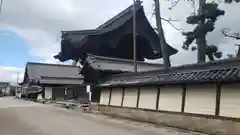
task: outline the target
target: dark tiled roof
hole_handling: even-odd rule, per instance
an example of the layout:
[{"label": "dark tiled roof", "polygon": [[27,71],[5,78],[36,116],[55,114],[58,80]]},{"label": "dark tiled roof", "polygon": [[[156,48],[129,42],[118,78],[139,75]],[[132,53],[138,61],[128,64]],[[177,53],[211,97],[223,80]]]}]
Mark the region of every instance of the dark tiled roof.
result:
[{"label": "dark tiled roof", "polygon": [[10,83],[8,82],[0,82],[0,88],[4,88],[10,85]]},{"label": "dark tiled roof", "polygon": [[[91,30],[85,30],[67,31],[62,31],[62,45],[61,43],[62,48],[65,48],[62,46],[64,46],[71,47],[69,46],[79,47],[83,45],[84,43],[88,41],[89,37],[89,36],[102,34],[116,29],[117,28],[121,26],[130,19],[132,18],[132,11],[133,5],[132,5],[127,8],[109,20],[95,29]],[[61,49],[62,51],[57,55],[53,57],[62,61],[65,61],[72,58],[66,58],[65,53],[62,53],[63,50],[65,50],[65,49]],[[140,3],[137,3],[136,6],[136,11],[143,9],[143,8]],[[67,44],[63,42],[63,41],[69,41],[70,44]],[[174,48],[175,53],[177,52]]]},{"label": "dark tiled roof", "polygon": [[[62,31],[63,35],[68,35],[68,36],[73,38],[80,35],[81,36],[96,35],[111,31],[121,26],[127,21],[132,18],[132,13],[133,5],[130,6],[112,18],[106,22],[95,29],[93,30],[86,30],[68,31]],[[142,8],[141,3],[137,3],[136,6],[136,11],[143,9],[143,6]]]},{"label": "dark tiled roof", "polygon": [[5,86],[9,85],[9,82],[0,82],[0,86]]},{"label": "dark tiled roof", "polygon": [[[49,83],[53,82],[56,84],[65,84],[64,81],[70,82],[67,80],[74,80],[78,79],[80,84],[80,80],[83,80],[83,76],[79,75],[79,67],[70,65],[49,64],[41,63],[36,63],[28,62],[26,65],[25,74],[23,83],[27,83],[26,80],[42,81],[46,80],[46,78],[50,81],[46,82]],[[74,83],[75,85],[75,82]]]},{"label": "dark tiled roof", "polygon": [[[80,48],[91,40],[91,37],[104,34],[105,33],[110,32],[117,29],[121,27],[132,19],[133,15],[132,8],[133,10],[133,5],[132,5],[127,8],[106,22],[95,29],[91,30],[86,30],[66,31],[62,31],[62,36],[61,51],[58,55],[54,56],[57,59],[64,61],[71,59],[78,59],[75,57],[80,57],[78,56],[78,52],[74,52],[77,54],[73,55],[75,53],[72,53],[78,49],[75,48]],[[142,18],[140,22],[139,20],[139,25],[136,26],[140,28],[138,28],[141,32],[146,39],[149,40],[151,49],[153,49],[153,52],[147,56],[150,59],[155,59],[160,58],[162,57],[160,44],[158,36],[147,19],[144,12],[143,7],[139,1],[136,5],[137,18],[139,16]],[[169,55],[172,55],[177,53],[179,51],[174,48],[173,48],[169,45],[168,44],[168,49]],[[66,53],[67,52],[63,50],[69,50],[67,49],[71,50],[70,54]],[[63,41],[67,41],[69,43],[64,43]],[[85,52],[88,53],[93,53],[91,52]],[[144,27],[141,26],[144,25]]]},{"label": "dark tiled roof", "polygon": [[[86,60],[89,65],[93,68],[98,70],[107,71],[128,72],[132,72],[133,70],[133,60],[122,59],[114,58],[99,56],[88,54],[87,58]],[[137,61],[138,71],[139,72],[154,71],[152,70],[162,69],[163,67],[163,65],[161,64],[155,64],[143,62]]]},{"label": "dark tiled roof", "polygon": [[[161,70],[136,74],[122,74],[113,76],[107,79],[102,81],[103,82],[98,85],[101,87],[120,86],[137,85],[141,85],[146,84],[144,85],[153,84],[166,84],[187,83],[212,82],[225,81],[240,81],[240,61],[238,60],[228,60],[230,61],[222,60],[224,61],[211,62],[204,64],[196,64],[190,65],[171,68],[170,70]],[[225,65],[223,65],[224,63],[225,61]]]}]

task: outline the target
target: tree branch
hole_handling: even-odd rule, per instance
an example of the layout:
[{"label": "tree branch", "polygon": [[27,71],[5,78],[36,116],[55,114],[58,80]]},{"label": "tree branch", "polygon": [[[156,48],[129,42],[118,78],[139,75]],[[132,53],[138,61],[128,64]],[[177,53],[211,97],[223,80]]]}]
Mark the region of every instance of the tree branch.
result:
[{"label": "tree branch", "polygon": [[171,22],[176,21],[178,20],[174,20],[170,19],[172,18],[168,19],[161,17],[161,19],[169,24],[178,31],[179,31],[183,30],[180,28],[178,28]]},{"label": "tree branch", "polygon": [[240,40],[240,33],[229,33],[230,30],[225,28],[225,29],[222,30],[222,34],[226,37],[235,38],[233,39]]},{"label": "tree branch", "polygon": [[173,5],[171,5],[168,9],[170,10],[174,8],[181,0],[176,0],[178,1],[174,1],[174,4],[172,0]]}]

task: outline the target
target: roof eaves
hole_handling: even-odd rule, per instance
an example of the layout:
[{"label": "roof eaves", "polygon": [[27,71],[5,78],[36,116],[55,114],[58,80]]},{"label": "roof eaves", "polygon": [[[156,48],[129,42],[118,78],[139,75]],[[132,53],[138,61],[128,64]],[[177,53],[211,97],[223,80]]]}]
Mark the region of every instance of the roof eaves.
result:
[{"label": "roof eaves", "polygon": [[45,76],[41,76],[40,79],[59,79],[59,80],[64,79],[77,80],[81,80],[85,78],[82,76],[74,78],[72,77],[51,77]]},{"label": "roof eaves", "polygon": [[[131,13],[132,13],[133,7],[133,5],[130,5],[130,6],[115,16],[103,24],[96,28],[99,29],[106,28],[107,27],[115,21],[120,20],[118,19],[125,15]],[[143,8],[141,5],[142,2],[134,4],[136,5],[135,9],[136,7],[136,12]]]},{"label": "roof eaves", "polygon": [[204,70],[191,71],[187,72],[171,73],[167,73],[157,74],[151,77],[147,76],[143,77],[139,76],[128,78],[109,78],[104,81],[104,80],[98,85],[101,87],[108,87],[113,86],[113,87],[121,85],[121,86],[136,85],[142,85],[161,84],[170,84],[189,83],[209,82],[220,82],[239,81],[240,79],[240,75],[239,77],[240,72],[240,68],[238,67],[232,67],[230,68],[223,68]]},{"label": "roof eaves", "polygon": [[38,65],[42,66],[40,65],[51,66],[56,66],[67,67],[78,68],[76,67],[81,68],[79,66],[71,65],[55,64],[45,63],[43,63],[31,62],[27,62],[26,66],[31,65]]},{"label": "roof eaves", "polygon": [[[73,35],[78,34],[76,35],[81,35],[86,36],[95,35],[104,33],[106,33],[104,32],[109,30],[107,29],[110,25],[116,21],[117,21],[123,17],[124,16],[128,14],[132,13],[132,9],[133,5],[130,6],[115,16],[110,19],[106,22],[101,25],[95,29],[89,30],[82,30],[66,31],[62,31],[62,36]],[[143,8],[141,5],[141,3],[137,3],[136,6],[136,12]],[[132,14],[131,15],[132,17]]]},{"label": "roof eaves", "polygon": [[[95,59],[107,60],[121,62],[133,63],[133,60],[125,59],[115,58],[111,57],[99,56],[91,54],[87,54],[88,57],[86,58]],[[151,65],[154,66],[163,66],[163,64],[148,63],[147,62],[137,61],[137,64]]]}]

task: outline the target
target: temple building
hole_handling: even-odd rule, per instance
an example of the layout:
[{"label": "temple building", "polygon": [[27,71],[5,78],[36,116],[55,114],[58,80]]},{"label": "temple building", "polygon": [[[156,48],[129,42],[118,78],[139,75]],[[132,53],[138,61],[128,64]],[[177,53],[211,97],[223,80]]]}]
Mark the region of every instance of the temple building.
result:
[{"label": "temple building", "polygon": [[[84,82],[92,85],[92,100],[100,101],[100,91],[95,86],[98,82],[100,78],[103,78],[111,75],[128,72],[133,72],[133,28],[133,4],[106,22],[95,29],[90,30],[68,31],[62,31],[61,52],[57,55],[53,57],[61,61],[74,60],[74,64],[79,63],[79,65],[83,66],[81,72],[84,76]],[[164,68],[162,64],[152,64],[144,62],[145,59],[155,59],[162,58],[160,39],[159,39],[158,35],[152,27],[149,22],[145,15],[143,7],[138,1],[135,6],[136,6],[136,30],[137,34],[136,41],[137,41],[136,46],[138,72],[155,70]],[[177,53],[177,50],[168,45],[167,47],[169,56]]]},{"label": "temple building", "polygon": [[[121,12],[117,15],[95,29],[91,30],[67,31],[62,31],[61,52],[54,57],[61,61],[65,61],[70,59],[75,60],[79,60],[84,61],[87,53],[100,56],[111,57],[125,59],[133,59],[133,36],[132,32],[133,28],[133,14],[132,10],[133,6],[132,4],[131,6]],[[136,16],[137,46],[137,61],[144,61],[144,58],[149,59],[156,59],[162,57],[160,40],[157,34],[150,24],[146,17],[144,12],[143,7],[140,3],[136,3]],[[177,50],[168,45],[168,51],[170,56],[177,53]]]},{"label": "temple building", "polygon": [[[186,65],[164,69],[162,64],[151,64],[144,62],[144,59],[156,59],[162,57],[160,40],[157,34],[151,26],[146,17],[143,8],[140,3],[136,3],[137,33],[137,73],[133,73],[133,40],[132,25],[133,27],[132,5],[111,19],[94,30],[66,31],[62,32],[61,52],[55,57],[61,61],[74,60],[74,64],[78,64],[82,67],[80,72],[84,77],[84,83],[88,83],[92,85],[92,101],[96,101],[99,103],[96,110],[108,115],[137,120],[163,125],[202,132],[210,134],[233,135],[238,135],[240,132],[240,84],[240,59],[236,58],[203,63]],[[175,49],[168,45],[168,56],[178,53]]]},{"label": "temple building", "polygon": [[29,62],[26,64],[23,82],[21,84],[21,93],[23,97],[27,98],[36,99],[41,95],[42,98],[50,100],[66,100],[70,99],[83,100],[88,100],[88,94],[86,91],[86,86],[84,83],[84,77],[79,74],[80,67],[69,65],[52,64],[38,63]]}]

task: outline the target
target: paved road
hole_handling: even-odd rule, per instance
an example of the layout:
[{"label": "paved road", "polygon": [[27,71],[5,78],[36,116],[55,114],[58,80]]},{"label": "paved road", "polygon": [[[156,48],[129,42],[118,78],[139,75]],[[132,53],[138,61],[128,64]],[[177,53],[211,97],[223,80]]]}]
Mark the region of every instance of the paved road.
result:
[{"label": "paved road", "polygon": [[122,120],[118,120],[110,118],[103,116],[97,116],[89,114],[85,114],[60,108],[55,107],[48,105],[44,105],[12,98],[0,98],[0,135],[201,135],[197,133],[177,131],[177,130],[162,128],[158,128],[147,125],[137,124],[130,123]]}]

